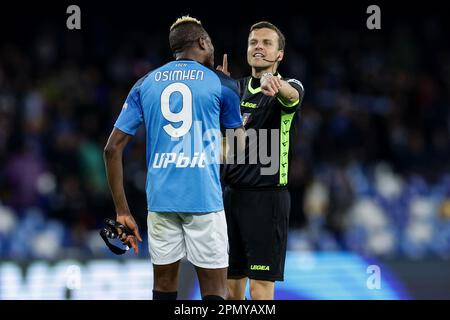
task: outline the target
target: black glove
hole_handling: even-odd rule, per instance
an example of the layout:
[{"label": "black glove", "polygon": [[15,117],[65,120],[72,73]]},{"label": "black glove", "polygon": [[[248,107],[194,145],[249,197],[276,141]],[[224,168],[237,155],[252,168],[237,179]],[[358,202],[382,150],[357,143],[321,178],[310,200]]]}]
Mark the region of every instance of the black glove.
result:
[{"label": "black glove", "polygon": [[109,249],[115,254],[119,255],[123,254],[130,249],[127,245],[125,250],[110,243],[109,239],[116,239],[125,238],[130,235],[134,235],[132,231],[128,227],[123,225],[112,219],[107,218],[104,221],[106,225],[100,232],[100,235]]}]

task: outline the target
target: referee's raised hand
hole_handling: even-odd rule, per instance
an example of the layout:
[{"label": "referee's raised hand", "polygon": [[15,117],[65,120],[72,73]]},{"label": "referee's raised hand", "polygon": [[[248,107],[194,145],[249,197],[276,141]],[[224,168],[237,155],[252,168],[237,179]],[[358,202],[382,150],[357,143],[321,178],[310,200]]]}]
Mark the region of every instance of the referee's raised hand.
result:
[{"label": "referee's raised hand", "polygon": [[228,67],[227,54],[224,54],[223,57],[223,61],[222,65],[218,65],[216,69],[220,71],[229,76],[230,76],[230,72],[228,71]]}]

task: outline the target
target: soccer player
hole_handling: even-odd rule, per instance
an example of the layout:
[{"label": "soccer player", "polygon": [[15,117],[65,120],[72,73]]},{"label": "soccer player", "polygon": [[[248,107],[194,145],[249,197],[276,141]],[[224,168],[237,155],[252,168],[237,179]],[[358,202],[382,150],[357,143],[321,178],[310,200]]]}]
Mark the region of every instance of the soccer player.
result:
[{"label": "soccer player", "polygon": [[[268,300],[274,298],[274,281],[283,281],[290,205],[290,196],[287,190],[289,163],[293,145],[293,133],[292,129],[295,125],[297,112],[302,102],[304,91],[301,82],[295,79],[283,77],[276,71],[284,55],[285,37],[276,26],[265,21],[254,24],[251,28],[248,40],[247,59],[253,74],[239,81],[242,114],[247,135],[250,136],[250,129],[255,129],[259,141],[257,147],[251,147],[248,141],[244,164],[226,164],[223,172],[225,184],[224,201],[227,220],[230,249],[230,258],[228,272],[229,299],[244,299],[247,278],[250,278],[250,292],[252,299],[263,299]],[[259,157],[253,164],[249,161],[252,157],[251,153],[264,147],[278,157],[275,170],[264,173],[262,169],[267,168],[267,163],[263,163]],[[261,136],[264,130],[260,129],[266,129],[268,133],[267,143],[262,145]],[[226,61],[224,56],[224,66],[218,67],[226,72]],[[270,136],[277,137],[276,143],[271,142]]]},{"label": "soccer player", "polygon": [[116,210],[117,221],[129,227],[135,234],[122,240],[138,252],[137,239],[141,241],[137,225],[129,209],[123,187],[122,153],[125,147],[141,124],[145,123],[147,148],[146,160],[148,169],[146,188],[148,207],[148,227],[149,249],[154,271],[153,300],[175,300],[177,296],[178,278],[180,259],[186,257],[196,268],[203,300],[220,300],[226,298],[227,292],[228,241],[219,172],[221,139],[220,128],[235,128],[243,132],[242,119],[240,113],[237,83],[221,72],[213,69],[214,47],[208,34],[198,20],[187,15],[176,21],[170,28],[169,41],[175,60],[164,65],[141,78],[130,91],[105,148],[105,161],[108,179]]}]

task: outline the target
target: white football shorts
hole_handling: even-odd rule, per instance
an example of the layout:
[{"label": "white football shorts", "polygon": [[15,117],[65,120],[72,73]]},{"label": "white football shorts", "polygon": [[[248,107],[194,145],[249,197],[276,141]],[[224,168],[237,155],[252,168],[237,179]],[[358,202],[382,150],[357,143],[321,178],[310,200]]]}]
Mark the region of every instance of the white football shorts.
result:
[{"label": "white football shorts", "polygon": [[149,212],[147,220],[148,229],[149,249],[152,263],[156,265],[164,265],[173,263],[185,257],[194,265],[203,268],[215,269],[228,267],[228,240],[226,220],[224,210],[216,212],[208,213],[195,213]]}]

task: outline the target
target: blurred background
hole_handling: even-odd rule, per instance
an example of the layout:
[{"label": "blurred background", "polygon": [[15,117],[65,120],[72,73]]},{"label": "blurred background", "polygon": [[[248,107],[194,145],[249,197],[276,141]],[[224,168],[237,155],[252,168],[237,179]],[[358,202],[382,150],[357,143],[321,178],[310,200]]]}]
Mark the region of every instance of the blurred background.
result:
[{"label": "blurred background", "polygon": [[[246,41],[250,25],[261,20],[270,20],[283,31],[287,40],[285,56],[279,70],[283,76],[296,78],[303,82],[306,93],[301,110],[294,155],[290,172],[290,189],[292,200],[285,282],[277,284],[276,299],[450,299],[450,70],[449,25],[443,5],[381,4],[381,30],[368,30],[366,26],[368,3],[352,2],[329,3],[319,1],[275,6],[261,2],[250,10],[239,4],[180,4],[131,1],[123,3],[73,1],[60,3],[0,4],[0,299],[151,299],[152,271],[145,239],[138,256],[117,257],[110,253],[98,235],[103,219],[115,215],[105,175],[102,152],[113,124],[131,87],[144,74],[171,60],[168,42],[168,27],[183,13],[199,18],[213,39],[217,64],[221,64],[222,54],[227,52],[232,76],[238,78],[250,74],[246,61]],[[146,232],[145,165],[145,140],[141,129],[126,151],[124,163],[125,187],[129,203],[144,236]],[[183,264],[179,297],[199,299],[198,285],[191,265]],[[68,30],[66,7],[75,3],[81,8],[81,30]],[[120,289],[125,284],[130,288],[126,295]]]}]

